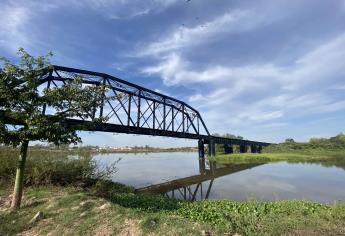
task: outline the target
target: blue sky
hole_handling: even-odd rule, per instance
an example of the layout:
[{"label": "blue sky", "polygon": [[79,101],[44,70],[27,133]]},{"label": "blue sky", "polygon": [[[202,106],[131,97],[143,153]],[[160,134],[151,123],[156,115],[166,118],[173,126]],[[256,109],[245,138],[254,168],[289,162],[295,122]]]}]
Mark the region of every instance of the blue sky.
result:
[{"label": "blue sky", "polygon": [[[105,72],[183,100],[199,110],[211,132],[239,134],[248,139],[273,142],[279,142],[288,137],[303,141],[313,137],[329,137],[345,130],[345,0],[283,0],[267,1],[219,0],[215,1],[205,0],[108,0],[30,1],[18,0],[14,1],[0,0],[0,55],[15,59],[17,47],[23,47],[32,54],[37,55],[51,51],[55,54],[51,62],[66,66]],[[165,138],[97,133],[81,133],[85,144],[108,145],[113,146],[138,145],[169,146],[194,145],[195,142]]]}]

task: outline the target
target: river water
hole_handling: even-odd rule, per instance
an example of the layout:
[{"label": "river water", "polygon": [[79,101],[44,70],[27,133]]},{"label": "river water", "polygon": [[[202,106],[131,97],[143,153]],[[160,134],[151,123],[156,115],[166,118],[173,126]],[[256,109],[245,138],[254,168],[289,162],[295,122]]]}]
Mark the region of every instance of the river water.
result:
[{"label": "river water", "polygon": [[215,162],[205,161],[199,161],[197,153],[181,153],[115,154],[101,154],[94,157],[100,166],[105,166],[121,158],[117,165],[118,170],[112,178],[114,182],[118,182],[135,187],[138,192],[161,194],[171,198],[191,200],[210,199],[231,199],[241,201],[252,199],[263,201],[270,201],[288,199],[302,199],[321,202],[345,201],[345,172],[343,168],[332,165],[327,167],[320,164],[279,162],[273,163],[253,164],[221,165]]}]

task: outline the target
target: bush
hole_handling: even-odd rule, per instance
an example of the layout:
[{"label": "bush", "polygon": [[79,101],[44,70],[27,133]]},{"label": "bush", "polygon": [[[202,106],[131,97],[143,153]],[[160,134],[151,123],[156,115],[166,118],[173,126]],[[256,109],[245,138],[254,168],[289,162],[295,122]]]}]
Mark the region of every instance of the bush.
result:
[{"label": "bush", "polygon": [[307,153],[315,152],[313,153],[322,152],[336,152],[336,151],[345,153],[345,135],[341,133],[334,137],[328,138],[330,139],[322,138],[311,138],[309,142],[301,143],[295,142],[291,140],[293,139],[287,139],[284,143],[276,144],[269,145],[269,146],[264,148],[263,152],[309,152]]},{"label": "bush", "polygon": [[97,181],[96,179],[92,189],[95,195],[106,198],[111,198],[114,194],[127,193],[133,193],[134,191],[134,189],[125,185],[119,183],[115,183],[110,180],[98,179]]},{"label": "bush", "polygon": [[[36,150],[34,149],[29,151],[25,173],[25,179],[24,181],[25,185],[44,185],[48,184],[63,185],[71,184],[84,186],[90,184],[91,179],[107,179],[116,172],[115,165],[117,161],[111,165],[100,169],[97,164],[92,158],[90,152],[83,152],[78,154],[74,153],[74,155],[66,150],[48,150],[42,149]],[[7,185],[13,184],[14,181],[19,150],[6,147],[0,147],[0,184]]]}]

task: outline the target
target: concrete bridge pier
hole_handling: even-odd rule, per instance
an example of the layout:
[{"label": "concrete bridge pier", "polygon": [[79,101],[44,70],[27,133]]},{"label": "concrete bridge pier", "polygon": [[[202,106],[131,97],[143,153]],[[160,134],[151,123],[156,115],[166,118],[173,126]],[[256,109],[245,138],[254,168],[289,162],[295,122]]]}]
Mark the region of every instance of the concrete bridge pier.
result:
[{"label": "concrete bridge pier", "polygon": [[233,153],[233,146],[228,144],[224,144],[224,150],[225,154],[228,154]]},{"label": "concrete bridge pier", "polygon": [[246,145],[240,145],[240,153],[246,153],[248,148]]},{"label": "concrete bridge pier", "polygon": [[261,153],[262,151],[262,146],[258,146],[257,149],[257,153]]},{"label": "concrete bridge pier", "polygon": [[205,158],[199,158],[199,173],[202,175],[206,174],[206,167]]},{"label": "concrete bridge pier", "polygon": [[211,139],[209,140],[208,149],[208,154],[210,157],[214,157],[215,155],[215,143],[213,139]]},{"label": "concrete bridge pier", "polygon": [[204,145],[204,141],[203,139],[199,139],[198,143],[198,147],[199,157],[200,158],[204,159],[205,155]]},{"label": "concrete bridge pier", "polygon": [[257,150],[257,146],[255,145],[251,145],[251,153],[257,153],[258,151]]},{"label": "concrete bridge pier", "polygon": [[209,167],[212,174],[215,174],[217,168],[216,163],[216,161],[209,161]]}]

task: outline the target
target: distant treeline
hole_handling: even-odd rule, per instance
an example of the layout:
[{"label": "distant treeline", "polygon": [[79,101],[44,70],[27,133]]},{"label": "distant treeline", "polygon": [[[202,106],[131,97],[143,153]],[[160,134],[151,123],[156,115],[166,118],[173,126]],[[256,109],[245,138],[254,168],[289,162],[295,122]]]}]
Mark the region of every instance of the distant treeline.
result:
[{"label": "distant treeline", "polygon": [[95,148],[91,149],[92,154],[93,153],[97,152],[98,153],[137,153],[160,152],[195,152],[198,150],[197,147],[186,147],[166,148],[152,147],[145,145],[147,146],[139,146],[120,148],[116,149],[112,148]]},{"label": "distant treeline", "polygon": [[264,147],[264,152],[297,152],[306,151],[311,152],[324,151],[335,152],[333,151],[345,152],[345,134],[341,133],[331,138],[312,138],[307,142],[296,142],[292,139],[290,138],[285,140],[285,142],[277,144],[273,144],[265,148]]},{"label": "distant treeline", "polygon": [[[64,152],[70,154],[81,154],[83,155],[87,153],[89,154],[96,153],[124,153],[155,152],[197,152],[197,147],[180,147],[170,148],[152,147],[148,145],[143,146],[123,147],[102,147],[90,145],[80,146],[74,146],[70,147],[69,145],[61,145],[57,146],[52,144],[45,145],[39,144],[34,144],[36,145],[30,146],[29,150],[34,151],[55,151]],[[11,149],[11,147],[0,145],[0,151],[3,150]]]}]

